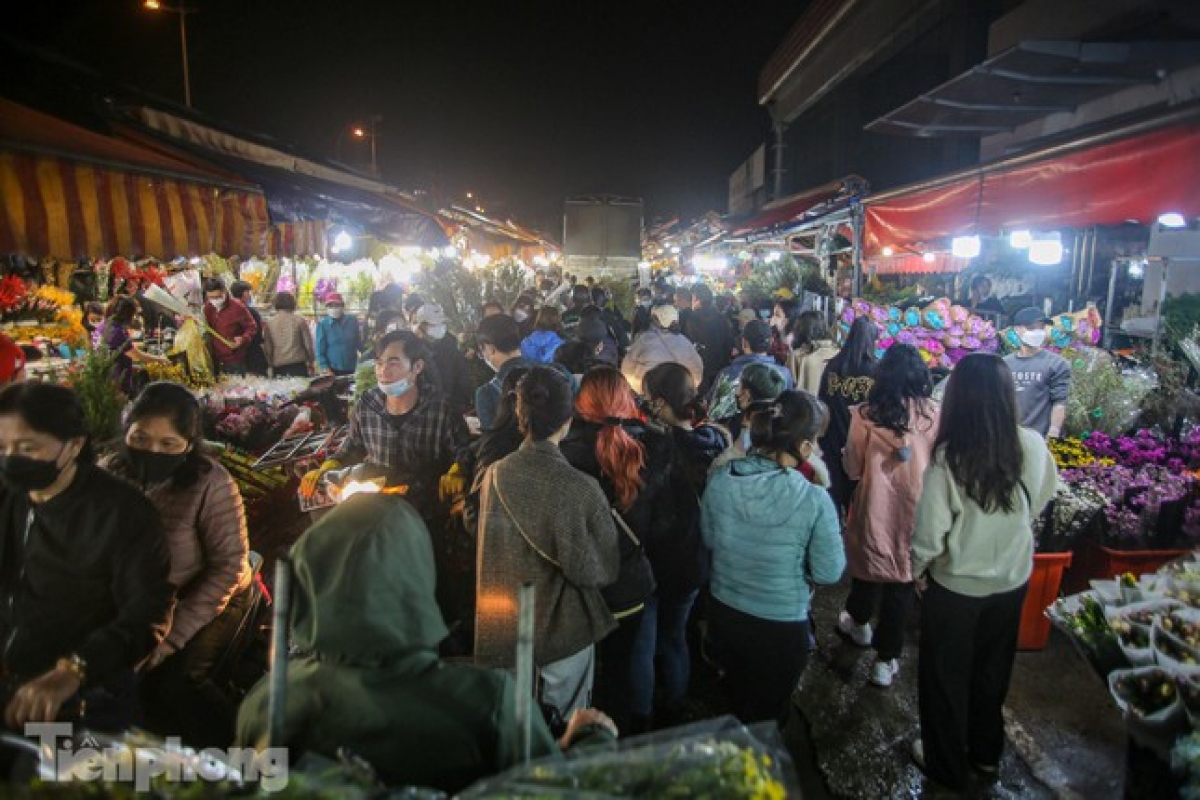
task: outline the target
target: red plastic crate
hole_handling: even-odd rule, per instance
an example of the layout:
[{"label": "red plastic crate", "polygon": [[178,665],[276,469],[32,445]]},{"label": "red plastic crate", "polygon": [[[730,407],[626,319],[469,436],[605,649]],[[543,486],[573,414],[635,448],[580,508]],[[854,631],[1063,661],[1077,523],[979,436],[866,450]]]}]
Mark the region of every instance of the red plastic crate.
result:
[{"label": "red plastic crate", "polygon": [[1033,570],[1022,610],[1018,639],[1018,650],[1041,650],[1047,643],[1052,622],[1045,616],[1045,611],[1058,597],[1063,574],[1072,561],[1072,552],[1035,554]]}]

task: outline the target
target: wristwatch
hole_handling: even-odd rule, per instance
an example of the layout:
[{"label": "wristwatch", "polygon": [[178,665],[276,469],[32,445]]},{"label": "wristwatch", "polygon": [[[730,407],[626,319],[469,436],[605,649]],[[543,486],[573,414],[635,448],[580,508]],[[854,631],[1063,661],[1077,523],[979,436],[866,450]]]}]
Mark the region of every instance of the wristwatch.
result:
[{"label": "wristwatch", "polygon": [[87,662],[77,654],[73,653],[68,656],[59,659],[56,664],[56,669],[64,669],[75,673],[81,686],[86,682],[87,668]]}]

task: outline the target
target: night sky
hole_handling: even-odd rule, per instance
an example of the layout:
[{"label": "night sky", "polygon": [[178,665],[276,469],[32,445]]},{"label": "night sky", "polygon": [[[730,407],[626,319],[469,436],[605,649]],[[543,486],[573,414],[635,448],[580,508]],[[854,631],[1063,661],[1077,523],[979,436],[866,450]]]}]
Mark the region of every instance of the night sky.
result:
[{"label": "night sky", "polygon": [[[197,110],[249,132],[262,133],[315,154],[333,157],[340,133],[373,114],[380,114],[378,160],[386,181],[446,195],[475,191],[488,211],[560,234],[562,202],[571,193],[604,193],[643,197],[648,221],[659,215],[690,217],[708,210],[725,211],[728,175],[769,135],[769,120],[755,96],[757,74],[806,6],[805,0],[718,2],[578,0],[574,2],[413,2],[409,0],[187,0],[200,10],[187,18],[193,104]],[[7,34],[68,56],[113,78],[174,101],[183,101],[178,17],[141,9],[141,0],[44,0],[24,5],[21,21],[7,23]],[[342,160],[367,165],[370,149],[347,135],[340,142]]]}]

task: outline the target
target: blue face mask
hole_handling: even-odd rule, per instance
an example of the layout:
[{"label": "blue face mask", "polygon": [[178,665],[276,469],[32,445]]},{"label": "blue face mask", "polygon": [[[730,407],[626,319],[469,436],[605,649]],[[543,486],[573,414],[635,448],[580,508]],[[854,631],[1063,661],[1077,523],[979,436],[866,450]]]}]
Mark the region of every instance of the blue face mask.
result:
[{"label": "blue face mask", "polygon": [[378,383],[379,387],[388,397],[399,397],[407,393],[412,387],[412,383],[407,379],[402,379],[391,383]]}]

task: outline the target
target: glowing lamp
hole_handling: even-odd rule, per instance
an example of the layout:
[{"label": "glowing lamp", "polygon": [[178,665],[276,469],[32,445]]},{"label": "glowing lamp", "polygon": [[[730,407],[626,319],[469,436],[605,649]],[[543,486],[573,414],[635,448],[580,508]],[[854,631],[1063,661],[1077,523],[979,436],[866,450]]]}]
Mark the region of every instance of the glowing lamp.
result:
[{"label": "glowing lamp", "polygon": [[1032,264],[1043,266],[1053,266],[1062,262],[1064,250],[1061,240],[1061,236],[1057,231],[1033,238],[1029,247],[1029,259]]},{"label": "glowing lamp", "polygon": [[1009,245],[1015,249],[1027,249],[1032,244],[1032,235],[1030,231],[1026,230],[1015,230],[1010,233],[1009,238]]},{"label": "glowing lamp", "polygon": [[981,251],[981,239],[977,236],[973,235],[971,236],[961,236],[953,238],[951,251],[954,256],[961,258],[969,259],[977,257]]},{"label": "glowing lamp", "polygon": [[1181,213],[1175,212],[1167,212],[1162,214],[1158,218],[1158,223],[1164,227],[1171,228],[1179,228],[1186,227],[1187,223],[1186,219]]}]

